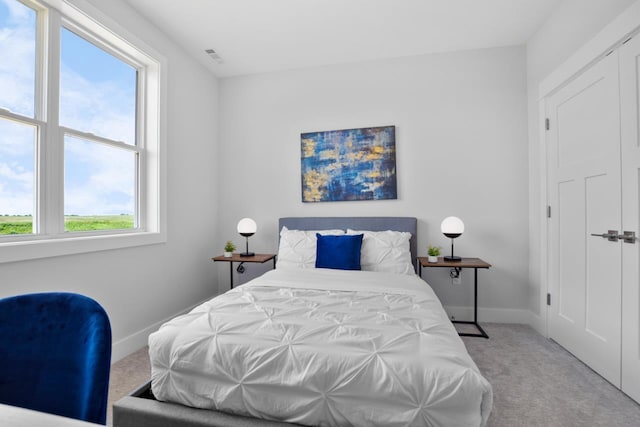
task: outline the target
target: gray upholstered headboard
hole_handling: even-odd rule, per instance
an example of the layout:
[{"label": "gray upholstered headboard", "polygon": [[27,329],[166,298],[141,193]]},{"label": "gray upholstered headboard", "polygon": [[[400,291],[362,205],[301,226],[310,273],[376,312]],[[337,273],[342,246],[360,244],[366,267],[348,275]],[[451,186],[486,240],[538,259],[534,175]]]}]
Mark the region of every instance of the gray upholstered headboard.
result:
[{"label": "gray upholstered headboard", "polygon": [[382,231],[389,230],[407,232],[411,232],[410,247],[412,261],[415,270],[417,259],[417,219],[414,217],[287,217],[279,219],[279,231],[285,225],[288,229],[307,230],[342,229],[345,230],[349,228],[356,230]]}]

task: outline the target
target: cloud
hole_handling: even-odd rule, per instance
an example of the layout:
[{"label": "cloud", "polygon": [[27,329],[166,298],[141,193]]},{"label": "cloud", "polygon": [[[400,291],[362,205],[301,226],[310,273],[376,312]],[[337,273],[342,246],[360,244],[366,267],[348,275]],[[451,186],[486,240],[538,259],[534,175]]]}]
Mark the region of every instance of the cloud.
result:
[{"label": "cloud", "polygon": [[20,124],[6,120],[0,119],[0,214],[32,214],[34,207],[34,179],[35,133],[33,127]]},{"label": "cloud", "polygon": [[30,20],[33,14],[33,10],[23,5],[19,2],[14,0],[2,0],[1,3],[5,5],[9,11],[9,19],[14,22],[18,23],[27,21],[31,21]]},{"label": "cloud", "polygon": [[134,200],[135,196],[134,179],[135,168],[134,156],[132,152],[68,137],[65,144],[65,155],[70,165],[75,167],[74,172],[65,174],[65,213],[81,215],[130,214],[134,213]]},{"label": "cloud", "polygon": [[0,159],[4,159],[28,156],[32,158],[34,154],[35,134],[35,128],[31,126],[16,122],[10,121],[0,118]]},{"label": "cloud", "polygon": [[[9,208],[3,211],[2,215],[32,215],[33,209],[33,201],[31,197],[26,197],[25,198],[26,194],[7,194],[4,190],[0,194],[0,206],[8,206]],[[2,186],[0,183],[0,189]]]},{"label": "cloud", "polygon": [[0,50],[4,58],[11,58],[10,61],[0,61],[0,107],[8,109],[16,113],[32,117],[34,113],[35,61],[35,13],[17,1],[9,1],[3,0],[3,4],[8,8],[9,13],[6,18],[4,26],[0,30]]},{"label": "cloud", "polygon": [[20,165],[15,164],[11,165],[4,163],[0,163],[0,178],[4,178],[12,180],[22,184],[22,187],[31,189],[33,186],[33,171],[27,171]]},{"label": "cloud", "polygon": [[27,170],[19,164],[13,163],[11,164],[3,162],[0,165],[0,213],[7,215],[21,215],[33,213],[33,198],[34,178],[33,171]]},{"label": "cloud", "polygon": [[125,89],[113,82],[91,82],[62,63],[61,76],[60,122],[63,126],[88,132],[115,140],[130,143],[135,142],[135,100],[131,98]]}]

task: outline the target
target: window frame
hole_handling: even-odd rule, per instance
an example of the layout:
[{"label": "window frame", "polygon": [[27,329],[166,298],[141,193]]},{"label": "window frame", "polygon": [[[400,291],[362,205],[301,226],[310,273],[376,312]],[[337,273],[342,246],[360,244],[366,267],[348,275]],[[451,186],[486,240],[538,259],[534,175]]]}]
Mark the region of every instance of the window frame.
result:
[{"label": "window frame", "polygon": [[[18,0],[36,11],[36,72],[34,118],[25,117],[0,108],[1,117],[35,126],[37,130],[34,186],[35,208],[33,214],[34,234],[0,236],[0,263],[161,243],[166,242],[166,189],[164,173],[166,164],[164,152],[165,119],[166,75],[167,60],[85,0],[74,0],[74,4],[58,0]],[[62,27],[72,31],[137,70],[136,145],[131,145],[61,126],[59,122],[60,36]],[[105,144],[137,153],[136,196],[136,222],[133,229],[67,232],[64,223],[64,139],[65,135]]]}]

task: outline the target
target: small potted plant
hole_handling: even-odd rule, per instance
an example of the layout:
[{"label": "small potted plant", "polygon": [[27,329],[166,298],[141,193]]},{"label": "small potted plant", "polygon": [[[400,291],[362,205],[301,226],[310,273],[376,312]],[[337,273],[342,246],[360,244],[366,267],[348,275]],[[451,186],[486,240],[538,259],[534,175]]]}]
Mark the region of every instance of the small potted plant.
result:
[{"label": "small potted plant", "polygon": [[429,245],[428,250],[428,262],[433,263],[437,263],[438,261],[438,257],[440,254],[441,247]]},{"label": "small potted plant", "polygon": [[224,249],[224,257],[230,258],[232,255],[233,251],[235,251],[236,247],[233,243],[231,240],[227,241],[225,246]]}]

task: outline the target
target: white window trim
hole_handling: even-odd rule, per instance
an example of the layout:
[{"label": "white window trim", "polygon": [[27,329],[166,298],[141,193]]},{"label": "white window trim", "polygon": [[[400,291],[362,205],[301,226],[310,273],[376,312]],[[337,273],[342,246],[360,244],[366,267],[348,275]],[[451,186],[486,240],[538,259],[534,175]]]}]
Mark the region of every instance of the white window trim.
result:
[{"label": "white window trim", "polygon": [[[144,224],[144,229],[73,233],[61,233],[57,224],[52,224],[51,210],[62,216],[63,208],[60,200],[37,204],[39,210],[45,205],[50,212],[35,211],[34,216],[39,218],[46,233],[20,236],[15,239],[0,240],[0,263],[10,262],[163,243],[167,240],[166,223],[166,128],[167,60],[157,52],[85,0],[73,0],[74,5],[62,0],[41,0],[41,4],[58,11],[65,17],[64,22],[71,22],[79,28],[89,29],[93,36],[110,44],[117,45],[122,52],[145,67],[145,73],[139,73],[141,81],[138,87],[138,115],[146,120],[138,130],[138,141],[145,145],[141,155],[140,168],[139,199],[138,216]],[[52,187],[47,192],[36,191],[39,198],[43,194],[54,195],[61,194],[56,188],[64,182],[59,170],[50,172],[52,176],[40,176],[36,188],[45,185]],[[57,71],[51,70],[49,64],[36,63],[37,72],[47,77],[47,81],[58,81]],[[57,114],[57,106],[36,105],[36,119],[50,113]],[[54,150],[37,154],[38,161],[42,161],[43,156],[62,156],[60,142],[53,144]],[[48,27],[38,20],[39,28],[49,32],[49,36],[59,37],[59,26]],[[42,139],[51,137],[46,126],[40,126],[43,132]],[[57,58],[60,52],[47,52]],[[45,90],[37,85],[36,91]],[[38,38],[44,38],[43,34],[38,33]]]}]

